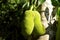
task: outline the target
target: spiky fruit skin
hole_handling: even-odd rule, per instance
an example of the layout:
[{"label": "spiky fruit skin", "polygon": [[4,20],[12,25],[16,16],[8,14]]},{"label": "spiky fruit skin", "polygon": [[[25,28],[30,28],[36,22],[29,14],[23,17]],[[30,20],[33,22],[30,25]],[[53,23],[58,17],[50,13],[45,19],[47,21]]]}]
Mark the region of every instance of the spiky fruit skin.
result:
[{"label": "spiky fruit skin", "polygon": [[41,17],[38,11],[34,11],[35,14],[34,23],[35,32],[39,35],[41,35],[45,34],[46,31],[43,25],[42,24]]},{"label": "spiky fruit skin", "polygon": [[29,10],[28,10],[26,11],[25,12],[24,19],[22,24],[23,24],[22,30],[22,34],[25,35],[31,35],[34,28],[34,15],[33,11]]},{"label": "spiky fruit skin", "polygon": [[32,34],[33,32],[33,28],[34,30],[34,34],[38,35],[42,35],[45,34],[46,31],[43,25],[42,24],[41,17],[38,11],[27,10],[26,12],[25,10],[24,19],[22,23],[22,33],[24,36],[28,36]]}]

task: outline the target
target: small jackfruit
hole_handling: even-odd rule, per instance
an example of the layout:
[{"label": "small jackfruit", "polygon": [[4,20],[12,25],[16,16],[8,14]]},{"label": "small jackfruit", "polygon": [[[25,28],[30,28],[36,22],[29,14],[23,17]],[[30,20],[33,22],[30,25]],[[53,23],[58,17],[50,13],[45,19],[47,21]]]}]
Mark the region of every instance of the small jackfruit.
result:
[{"label": "small jackfruit", "polygon": [[34,11],[35,14],[34,23],[35,28],[34,26],[35,29],[35,31],[38,35],[42,35],[45,34],[46,31],[43,25],[42,24],[41,17],[38,11]]},{"label": "small jackfruit", "polygon": [[23,23],[22,22],[23,25],[22,30],[22,34],[25,35],[31,35],[34,28],[34,14],[32,10],[29,10],[25,11]]}]

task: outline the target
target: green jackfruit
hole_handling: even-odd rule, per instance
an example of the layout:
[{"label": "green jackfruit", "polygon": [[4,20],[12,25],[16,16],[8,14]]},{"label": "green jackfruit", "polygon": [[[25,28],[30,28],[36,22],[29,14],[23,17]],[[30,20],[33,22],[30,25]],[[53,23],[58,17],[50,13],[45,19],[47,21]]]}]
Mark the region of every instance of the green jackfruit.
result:
[{"label": "green jackfruit", "polygon": [[41,17],[38,11],[34,11],[35,15],[34,21],[35,31],[38,35],[42,35],[45,34],[46,31],[43,25],[42,24]]},{"label": "green jackfruit", "polygon": [[23,22],[22,33],[24,35],[31,35],[34,28],[34,14],[32,10],[29,10],[25,11],[24,19]]}]

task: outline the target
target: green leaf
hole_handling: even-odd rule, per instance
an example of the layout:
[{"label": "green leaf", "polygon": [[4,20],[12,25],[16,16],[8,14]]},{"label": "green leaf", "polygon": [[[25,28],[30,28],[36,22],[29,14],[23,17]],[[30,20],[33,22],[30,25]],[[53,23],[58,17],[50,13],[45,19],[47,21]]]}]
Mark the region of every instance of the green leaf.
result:
[{"label": "green leaf", "polygon": [[58,7],[57,12],[57,16],[60,17],[60,7]]},{"label": "green leaf", "polygon": [[42,4],[45,0],[38,0],[39,3],[37,4]]},{"label": "green leaf", "polygon": [[8,0],[9,3],[14,4],[18,4],[24,2],[26,2],[26,0]]},{"label": "green leaf", "polygon": [[51,0],[53,5],[56,6],[60,6],[60,0]]}]

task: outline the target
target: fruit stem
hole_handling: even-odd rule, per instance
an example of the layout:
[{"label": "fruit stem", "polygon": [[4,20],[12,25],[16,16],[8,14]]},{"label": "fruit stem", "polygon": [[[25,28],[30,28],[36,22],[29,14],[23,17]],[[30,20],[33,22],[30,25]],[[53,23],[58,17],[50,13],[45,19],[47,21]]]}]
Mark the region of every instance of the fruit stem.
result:
[{"label": "fruit stem", "polygon": [[33,4],[30,9],[31,11],[33,8]]}]

